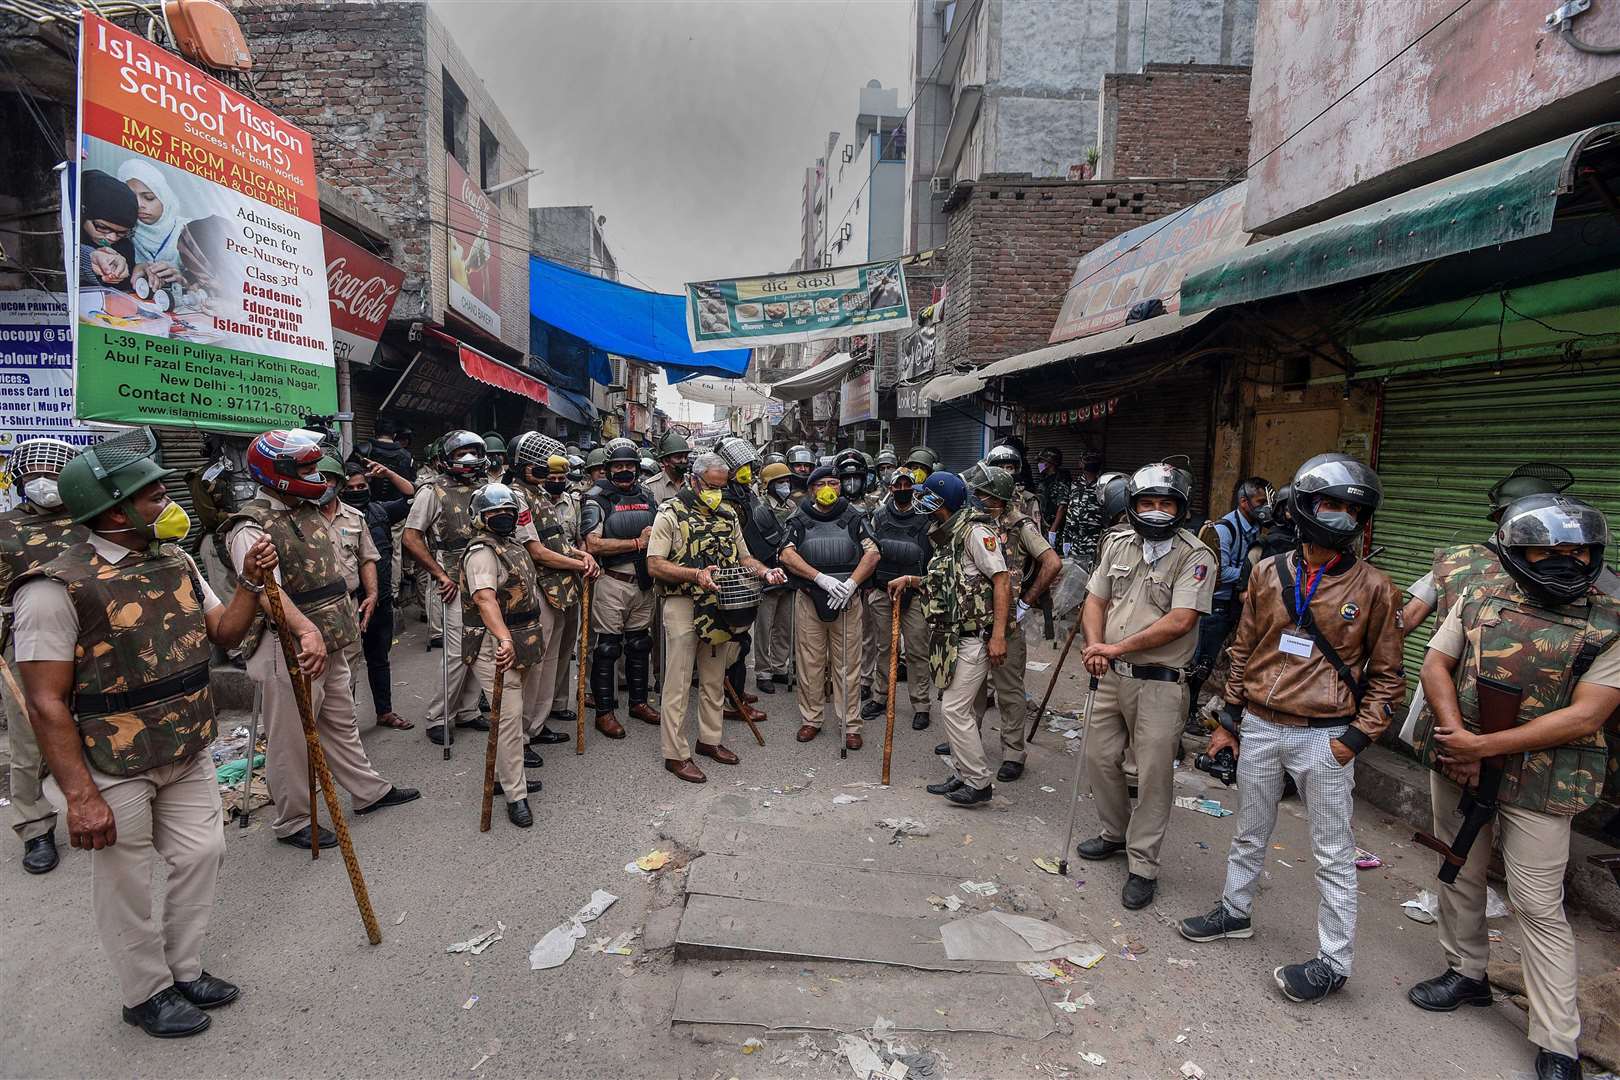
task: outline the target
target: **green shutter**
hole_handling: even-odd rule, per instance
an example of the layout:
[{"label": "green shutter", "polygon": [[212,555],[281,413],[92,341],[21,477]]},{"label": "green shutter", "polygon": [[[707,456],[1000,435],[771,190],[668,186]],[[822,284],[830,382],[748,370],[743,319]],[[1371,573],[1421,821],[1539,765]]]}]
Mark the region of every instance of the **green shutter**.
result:
[{"label": "green shutter", "polygon": [[[1390,379],[1385,389],[1378,469],[1386,494],[1374,525],[1374,544],[1386,547],[1376,561],[1403,590],[1430,569],[1434,549],[1456,543],[1484,541],[1491,533],[1486,493],[1493,484],[1524,462],[1541,461],[1565,465],[1576,478],[1570,493],[1592,503],[1608,516],[1611,529],[1620,532],[1620,361],[1556,361],[1508,366],[1499,374],[1486,369]],[[1423,651],[1436,625],[1432,619],[1407,640],[1406,657],[1410,689],[1415,687]],[[1612,545],[1606,559],[1613,565],[1615,552]]]}]

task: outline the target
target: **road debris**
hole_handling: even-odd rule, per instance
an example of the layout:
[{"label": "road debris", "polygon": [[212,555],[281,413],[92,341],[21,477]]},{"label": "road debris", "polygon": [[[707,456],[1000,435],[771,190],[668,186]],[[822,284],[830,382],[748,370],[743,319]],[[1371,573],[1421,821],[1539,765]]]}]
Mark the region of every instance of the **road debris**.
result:
[{"label": "road debris", "polygon": [[394,926],[402,925],[405,920],[407,915],[407,911],[401,911],[394,921]]},{"label": "road debris", "polygon": [[558,967],[572,956],[577,941],[587,935],[583,924],[594,921],[616,902],[619,897],[599,889],[594,891],[589,901],[566,922],[547,932],[531,949],[529,956],[531,970],[543,970]]},{"label": "road debris", "polygon": [[1183,1063],[1180,1067],[1181,1075],[1187,1080],[1204,1080],[1205,1073],[1197,1064],[1190,1060]]},{"label": "road debris", "polygon": [[635,864],[638,869],[648,872],[654,872],[663,868],[667,863],[670,857],[670,853],[662,850],[655,850],[644,855],[635,860]]},{"label": "road debris", "polygon": [[1051,1003],[1054,1007],[1066,1013],[1072,1014],[1097,1004],[1092,994],[1088,992],[1083,994],[1079,999],[1071,1000],[1072,990],[1066,990],[1064,996],[1061,1000]]},{"label": "road debris", "polygon": [[641,935],[641,928],[637,927],[622,932],[610,938],[605,936],[598,938],[588,946],[588,951],[599,954],[628,956],[633,954],[632,944]]},{"label": "road debris", "polygon": [[1232,816],[1235,811],[1225,808],[1219,801],[1212,799],[1203,799],[1190,796],[1177,796],[1175,800],[1175,806],[1201,813],[1212,817],[1221,818]]},{"label": "road debris", "polygon": [[751,1037],[744,1041],[741,1048],[744,1055],[751,1055],[765,1048],[766,1044],[761,1040],[755,1037]]},{"label": "road debris", "polygon": [[1060,873],[1060,867],[1058,862],[1048,857],[1035,857],[1032,861],[1035,866],[1048,874],[1057,875]]},{"label": "road debris", "polygon": [[1197,961],[1189,959],[1180,958],[1172,956],[1167,956],[1166,959],[1169,965],[1186,968],[1195,968],[1197,965]]},{"label": "road debris", "polygon": [[1106,1064],[1106,1059],[1103,1055],[1093,1052],[1080,1052],[1079,1056],[1081,1060],[1096,1067],[1100,1067]]},{"label": "road debris", "polygon": [[954,895],[947,896],[931,895],[926,900],[937,910],[946,910],[955,911],[960,910],[963,905],[962,899]]},{"label": "road debris", "polygon": [[461,1007],[464,1010],[470,1010],[475,1006],[479,999],[479,995],[473,994],[468,997]]},{"label": "road debris", "polygon": [[833,805],[848,805],[856,802],[869,800],[869,796],[863,795],[853,795],[846,793],[841,793],[833,797],[832,801]]},{"label": "road debris", "polygon": [[1354,861],[1357,868],[1362,870],[1373,869],[1382,866],[1382,861],[1376,854],[1363,848],[1357,847]]},{"label": "road debris", "polygon": [[890,843],[900,844],[905,837],[925,837],[930,835],[930,828],[925,822],[909,817],[887,818],[875,822],[875,826],[891,831]]},{"label": "road debris", "polygon": [[[450,954],[466,952],[470,952],[475,955],[480,954],[504,937],[505,923],[497,922],[496,927],[466,940],[453,943],[447,946],[445,951]],[[396,925],[403,920],[404,914],[402,913]]]},{"label": "road debris", "polygon": [[1106,951],[1100,946],[1090,942],[1084,942],[1076,952],[1066,954],[1065,959],[1069,962],[1083,969],[1092,969],[1106,956]]},{"label": "road debris", "polygon": [[1049,961],[1039,961],[1037,962],[1021,962],[1016,965],[1020,972],[1039,981],[1050,982],[1072,982],[1072,978],[1067,975],[1063,968]]},{"label": "road debris", "polygon": [[1438,896],[1430,890],[1421,890],[1416,897],[1401,904],[1404,913],[1410,920],[1425,924],[1432,924],[1437,921],[1438,909]]},{"label": "road debris", "polygon": [[958,884],[958,890],[971,894],[986,897],[998,895],[999,889],[993,881],[979,882],[965,881]]}]

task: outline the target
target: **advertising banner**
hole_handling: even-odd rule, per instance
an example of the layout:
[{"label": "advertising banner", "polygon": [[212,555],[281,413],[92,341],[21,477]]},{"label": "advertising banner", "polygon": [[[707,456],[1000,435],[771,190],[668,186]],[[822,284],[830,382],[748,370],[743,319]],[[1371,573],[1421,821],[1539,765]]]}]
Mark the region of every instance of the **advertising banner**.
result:
[{"label": "advertising banner", "polygon": [[501,284],[499,260],[494,253],[501,240],[500,220],[496,206],[453,156],[447,155],[447,205],[449,268],[448,304],[450,308],[492,336],[500,337]]},{"label": "advertising banner", "polygon": [[336,412],[336,385],[327,283],[311,137],[173,54],[86,11],[83,16],[80,57],[80,119],[84,156],[78,177],[75,226],[77,246],[76,409],[80,419],[171,425],[247,433],[300,424],[306,415]]},{"label": "advertising banner", "polygon": [[931,401],[922,395],[923,383],[910,386],[896,386],[896,418],[904,418],[908,419],[925,418],[931,415]]},{"label": "advertising banner", "polygon": [[878,419],[878,395],[876,374],[873,369],[867,369],[859,374],[853,375],[843,381],[839,391],[839,425],[844,426]]},{"label": "advertising banner", "polygon": [[930,376],[934,372],[939,354],[944,346],[944,326],[937,322],[919,328],[903,336],[899,344],[899,377],[901,382],[910,382]]},{"label": "advertising banner", "polygon": [[902,267],[899,260],[758,277],[687,283],[687,330],[694,351],[811,341],[822,338],[905,329],[913,324]]},{"label": "advertising banner", "polygon": [[336,356],[354,364],[370,366],[405,276],[403,271],[366,251],[343,235],[323,228],[332,329]]}]

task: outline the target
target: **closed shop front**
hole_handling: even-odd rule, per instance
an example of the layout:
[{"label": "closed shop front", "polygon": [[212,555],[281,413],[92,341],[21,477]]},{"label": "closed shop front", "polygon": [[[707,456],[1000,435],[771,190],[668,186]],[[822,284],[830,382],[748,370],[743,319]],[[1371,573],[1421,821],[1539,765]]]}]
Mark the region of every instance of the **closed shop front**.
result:
[{"label": "closed shop front", "polygon": [[938,455],[941,467],[952,472],[962,472],[981,459],[988,450],[983,405],[978,396],[946,402],[936,402],[927,421],[924,443]]},{"label": "closed shop front", "polygon": [[[193,523],[192,531],[182,546],[195,553],[202,537],[201,526],[188,483],[190,476],[201,471],[210,463],[204,447],[205,434],[201,430],[161,426],[153,426],[152,430],[157,437],[162,465],[180,474],[177,480],[165,484],[169,496],[185,508]],[[229,437],[245,442],[246,438],[235,436]]]}]

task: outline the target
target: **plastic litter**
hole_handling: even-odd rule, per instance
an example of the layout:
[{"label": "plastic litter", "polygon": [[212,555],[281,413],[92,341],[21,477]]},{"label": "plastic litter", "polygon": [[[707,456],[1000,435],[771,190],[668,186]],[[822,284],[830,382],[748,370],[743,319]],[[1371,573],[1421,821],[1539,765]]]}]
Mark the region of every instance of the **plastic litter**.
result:
[{"label": "plastic litter", "polygon": [[960,910],[963,905],[962,899],[954,895],[947,896],[931,895],[926,900],[937,910],[946,910],[955,911]]},{"label": "plastic litter", "polygon": [[838,1054],[846,1059],[857,1080],[868,1080],[875,1075],[881,1076],[886,1066],[873,1044],[859,1035],[840,1034],[838,1038]]},{"label": "plastic litter", "polygon": [[886,818],[875,822],[876,826],[891,831],[890,843],[900,843],[904,838],[910,836],[919,837],[930,836],[930,828],[925,822],[908,817]]},{"label": "plastic litter", "polygon": [[1071,982],[1072,980],[1061,967],[1051,962],[1041,961],[1037,962],[1021,962],[1016,965],[1020,972],[1034,979],[1047,982]]},{"label": "plastic litter", "polygon": [[832,802],[835,805],[848,805],[856,802],[869,800],[869,796],[861,795],[853,795],[846,793],[842,793],[833,797]]},{"label": "plastic litter", "polygon": [[1106,1064],[1106,1058],[1100,1054],[1093,1052],[1081,1052],[1079,1056],[1081,1060],[1094,1066],[1099,1067]]},{"label": "plastic litter", "polygon": [[1180,1067],[1181,1075],[1187,1080],[1204,1080],[1205,1073],[1197,1064],[1190,1060],[1183,1063]]},{"label": "plastic litter", "polygon": [[1225,808],[1218,800],[1197,798],[1190,796],[1180,796],[1175,798],[1175,806],[1205,814],[1212,817],[1221,818],[1232,816],[1235,811]]},{"label": "plastic litter", "polygon": [[407,911],[401,911],[394,921],[394,926],[402,925],[405,920],[407,915]]},{"label": "plastic litter", "polygon": [[760,1050],[764,1049],[766,1044],[761,1040],[757,1038],[748,1038],[742,1045],[742,1052],[746,1055],[750,1055],[755,1053]]},{"label": "plastic litter", "polygon": [[547,932],[531,949],[529,956],[531,970],[543,970],[557,967],[568,960],[573,953],[577,940],[583,938],[586,933],[583,924],[594,921],[616,902],[619,897],[599,889],[594,891],[589,901],[566,922]]},{"label": "plastic litter", "polygon": [[1374,853],[1358,847],[1356,851],[1355,864],[1358,869],[1364,870],[1377,868],[1383,865],[1381,859]]},{"label": "plastic litter", "polygon": [[[216,769],[216,774],[219,784],[223,786],[240,784],[247,769],[246,756],[220,764]],[[255,769],[265,766],[265,755],[261,753],[254,756],[253,766]]]},{"label": "plastic litter", "polygon": [[1061,1011],[1072,1014],[1097,1004],[1092,994],[1088,992],[1083,994],[1080,998],[1071,1000],[1072,990],[1068,990],[1060,1001],[1054,1002],[1053,1006]]},{"label": "plastic litter", "polygon": [[1026,661],[1026,670],[1038,673],[1042,673],[1048,670],[1051,665],[1049,661]]},{"label": "plastic litter", "polygon": [[1419,923],[1430,924],[1437,922],[1438,908],[1438,896],[1430,890],[1421,890],[1416,897],[1401,904],[1404,914],[1410,919]]},{"label": "plastic litter", "polygon": [[1061,872],[1058,862],[1048,857],[1035,857],[1032,861],[1035,866],[1048,874],[1057,875]]},{"label": "plastic litter", "polygon": [[986,897],[995,896],[999,891],[999,887],[992,881],[981,882],[963,881],[957,886],[958,890],[975,895]]},{"label": "plastic litter", "polygon": [[655,850],[635,860],[636,867],[642,871],[651,872],[661,869],[668,863],[670,852],[659,850]]},{"label": "plastic litter", "polygon": [[1101,947],[1093,943],[1086,942],[1076,951],[1065,956],[1066,960],[1070,963],[1087,970],[1095,967],[1106,955],[1106,951]]},{"label": "plastic litter", "polygon": [[588,948],[590,952],[606,955],[615,955],[628,956],[633,954],[632,944],[641,934],[640,927],[627,930],[611,938],[601,937],[592,942]]},{"label": "plastic litter", "polygon": [[451,954],[469,952],[475,955],[481,954],[504,936],[505,924],[497,921],[496,927],[466,940],[453,943],[446,947],[446,952]]},{"label": "plastic litter", "polygon": [[478,995],[475,994],[468,997],[461,1007],[464,1010],[470,1010],[475,1006],[479,999]]}]

